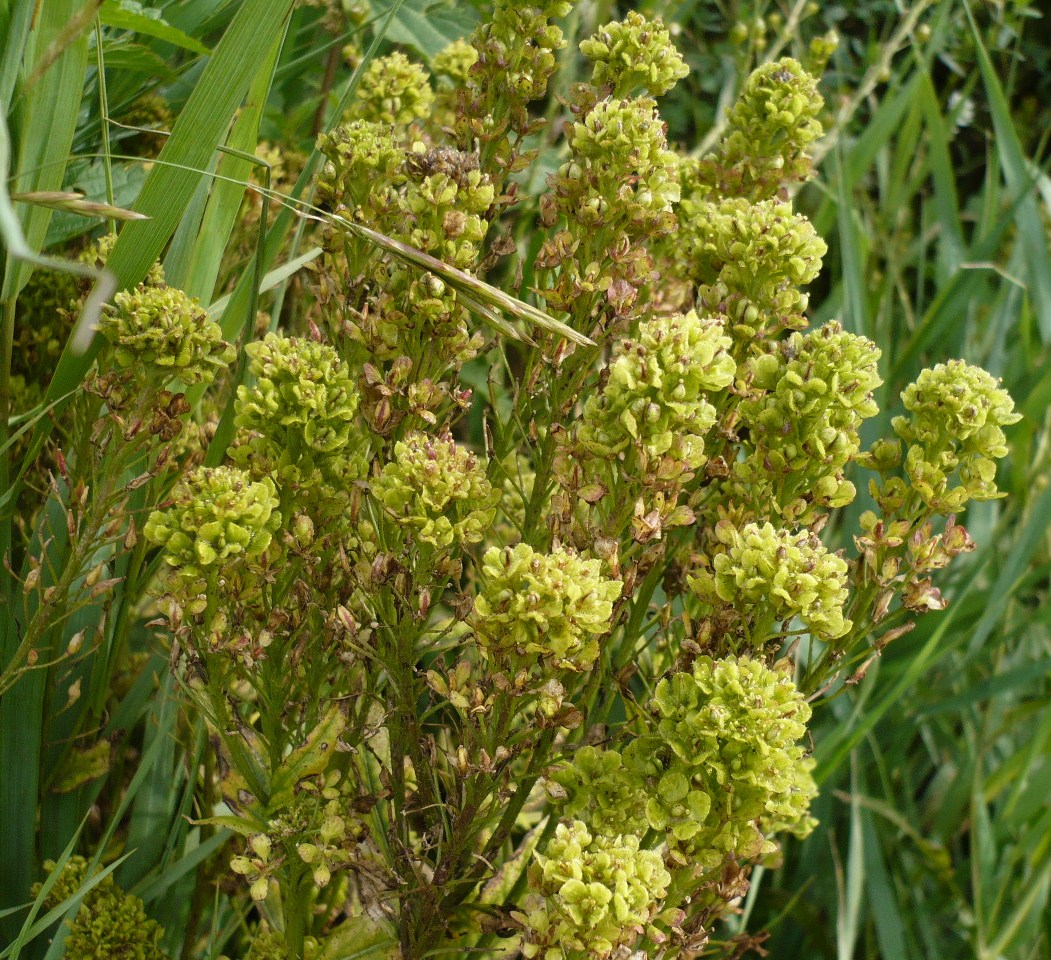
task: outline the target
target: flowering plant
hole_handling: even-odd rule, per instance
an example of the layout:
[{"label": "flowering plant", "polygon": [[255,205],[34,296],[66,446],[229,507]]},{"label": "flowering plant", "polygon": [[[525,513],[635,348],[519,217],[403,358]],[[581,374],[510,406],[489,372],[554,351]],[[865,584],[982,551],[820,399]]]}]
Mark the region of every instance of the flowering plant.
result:
[{"label": "flowering plant", "polygon": [[[156,587],[187,705],[203,717],[216,758],[196,821],[236,835],[225,855],[247,917],[240,956],[333,959],[363,951],[410,960],[440,952],[569,960],[733,954],[718,933],[757,865],[775,865],[784,836],[806,836],[817,788],[807,726],[812,710],[907,630],[911,615],[945,605],[930,575],[972,544],[955,515],[971,500],[991,499],[1014,406],[992,376],[957,360],[926,370],[905,390],[893,437],[866,443],[864,425],[877,414],[880,349],[834,322],[808,326],[806,286],[817,277],[826,246],[790,196],[812,173],[808,149],[821,134],[818,82],[789,57],[760,67],[746,83],[713,152],[696,159],[669,144],[657,101],[687,72],[664,24],[633,12],[578,45],[593,71],[559,103],[569,116],[557,140],[537,114],[564,46],[565,1],[526,6],[496,0],[489,19],[425,68],[398,51],[370,62],[343,123],[318,139],[325,163],[316,178],[322,254],[302,321],[243,346],[248,377],[232,399],[225,463],[185,455],[183,475],[151,509],[142,533],[163,561]],[[101,327],[112,348],[111,394],[138,374],[152,384],[205,384],[234,352],[190,298],[159,282],[120,297]],[[830,551],[820,536],[860,495],[870,498],[849,551]],[[497,307],[527,300],[537,327],[527,330]],[[504,301],[479,299],[481,277],[504,289]],[[135,904],[104,888],[123,916]]]}]

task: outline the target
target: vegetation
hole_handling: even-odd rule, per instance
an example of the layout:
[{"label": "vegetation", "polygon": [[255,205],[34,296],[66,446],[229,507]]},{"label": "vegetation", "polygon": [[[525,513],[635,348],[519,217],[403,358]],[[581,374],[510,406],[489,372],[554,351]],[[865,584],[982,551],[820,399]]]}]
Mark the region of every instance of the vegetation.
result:
[{"label": "vegetation", "polygon": [[749,956],[1037,958],[1051,956],[1049,639],[1051,183],[1046,174],[1048,47],[1035,5],[918,0],[912,4],[511,2],[221,0],[157,3],[0,0],[0,605],[0,958],[82,958],[627,957]]}]

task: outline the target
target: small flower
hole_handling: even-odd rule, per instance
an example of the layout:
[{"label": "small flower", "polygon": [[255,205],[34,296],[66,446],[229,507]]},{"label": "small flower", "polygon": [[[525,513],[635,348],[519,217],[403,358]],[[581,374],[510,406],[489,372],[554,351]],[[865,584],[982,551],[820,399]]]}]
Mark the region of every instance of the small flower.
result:
[{"label": "small flower", "polygon": [[586,670],[598,656],[598,637],[609,630],[613,603],[621,595],[622,583],[602,577],[600,561],[582,559],[571,551],[558,547],[549,554],[536,553],[528,544],[521,543],[512,548],[491,548],[484,555],[482,568],[487,584],[475,601],[476,631],[484,647],[500,653],[537,654],[544,660],[564,669]]},{"label": "small flower", "polygon": [[326,479],[344,481],[364,476],[366,469],[363,441],[354,421],[360,398],[349,368],[331,345],[270,333],[264,340],[247,345],[250,372],[256,379],[255,386],[239,386],[235,406],[235,423],[246,435],[232,455],[237,462],[274,475],[284,482],[302,480],[318,468]]},{"label": "small flower", "polygon": [[422,433],[413,433],[395,444],[394,457],[371,483],[372,494],[399,525],[406,528],[414,538],[439,549],[446,549],[456,542],[463,544],[480,542],[495,518],[498,495],[491,488],[482,463],[469,451],[454,442],[448,434],[434,438]]},{"label": "small flower", "polygon": [[659,852],[642,850],[637,836],[610,837],[593,836],[581,820],[558,825],[543,854],[537,853],[528,873],[530,894],[519,917],[527,930],[521,953],[528,958],[541,956],[546,960],[563,960],[583,953],[590,957],[607,957],[619,946],[630,946],[647,927],[662,905],[671,877],[663,865]]},{"label": "small flower", "polygon": [[594,456],[609,457],[634,451],[641,459],[645,472],[662,467],[662,474],[668,475],[664,459],[681,463],[685,469],[695,470],[704,465],[704,437],[715,423],[716,410],[707,397],[726,388],[733,380],[735,365],[728,352],[732,344],[719,319],[701,319],[693,311],[683,314],[658,316],[641,324],[635,337],[618,342],[608,369],[608,379],[600,394],[587,398],[578,437],[580,445]]},{"label": "small flower", "polygon": [[[204,591],[210,571],[226,567],[239,561],[258,557],[265,552],[281,522],[275,485],[269,477],[254,483],[247,473],[234,467],[201,467],[187,475],[176,487],[169,508],[152,511],[143,531],[149,541],[165,548],[165,561],[175,572],[176,581],[184,592],[194,595]],[[205,598],[199,598],[194,601],[198,612],[204,609]]]},{"label": "small flower", "polygon": [[427,116],[434,99],[428,72],[421,66],[412,62],[399,50],[386,56],[374,59],[362,76],[351,111],[356,119],[399,125],[408,124]]},{"label": "small flower", "polygon": [[741,616],[749,644],[758,647],[768,640],[777,623],[799,617],[813,636],[828,640],[839,638],[851,630],[852,622],[842,617],[847,598],[847,564],[841,557],[829,553],[817,537],[807,531],[797,533],[775,529],[771,523],[748,523],[740,531],[726,520],[717,525],[716,534],[726,551],[716,555],[709,570],[703,570],[688,580],[692,591],[703,600],[716,606],[729,605]]},{"label": "small flower", "polygon": [[667,29],[659,18],[652,20],[635,11],[630,11],[623,21],[606,24],[591,37],[580,43],[581,53],[595,64],[591,83],[598,88],[611,87],[613,97],[623,98],[643,89],[651,96],[658,97],[666,93],[681,79],[688,75],[689,69],[671,39]]},{"label": "small flower", "polygon": [[100,317],[98,327],[112,346],[117,364],[143,374],[163,379],[176,378],[187,384],[211,382],[219,370],[229,365],[237,354],[234,347],[222,339],[220,326],[210,319],[196,299],[173,287],[140,285],[133,291],[118,293],[114,298],[115,310]]}]

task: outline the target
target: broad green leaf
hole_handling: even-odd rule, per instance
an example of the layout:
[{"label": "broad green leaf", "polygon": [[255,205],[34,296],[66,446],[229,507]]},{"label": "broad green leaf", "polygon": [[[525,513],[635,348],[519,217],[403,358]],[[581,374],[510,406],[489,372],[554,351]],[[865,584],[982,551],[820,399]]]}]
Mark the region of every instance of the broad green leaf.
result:
[{"label": "broad green leaf", "polygon": [[[393,42],[412,47],[420,52],[428,61],[452,42],[469,34],[478,22],[478,14],[474,7],[465,3],[453,3],[446,0],[407,0],[397,12],[387,32],[387,38]],[[391,0],[382,0],[373,4],[377,18],[383,16],[392,6]]]}]

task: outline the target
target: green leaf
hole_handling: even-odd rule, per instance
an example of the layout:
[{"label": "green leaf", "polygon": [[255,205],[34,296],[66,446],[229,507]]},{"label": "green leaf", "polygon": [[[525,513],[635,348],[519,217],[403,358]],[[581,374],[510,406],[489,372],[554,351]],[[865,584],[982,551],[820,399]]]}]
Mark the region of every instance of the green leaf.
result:
[{"label": "green leaf", "polygon": [[127,2],[129,0],[105,0],[99,15],[102,23],[106,26],[121,30],[125,30],[152,37],[201,55],[210,55],[209,49],[197,40],[158,17],[152,17],[144,13],[140,4]]},{"label": "green leaf", "polygon": [[[387,39],[392,42],[412,47],[420,52],[428,62],[452,42],[471,33],[478,21],[478,13],[472,5],[463,3],[455,4],[438,0],[406,0],[396,13],[387,32]],[[393,4],[387,0],[372,4],[378,18],[387,13]]]}]

